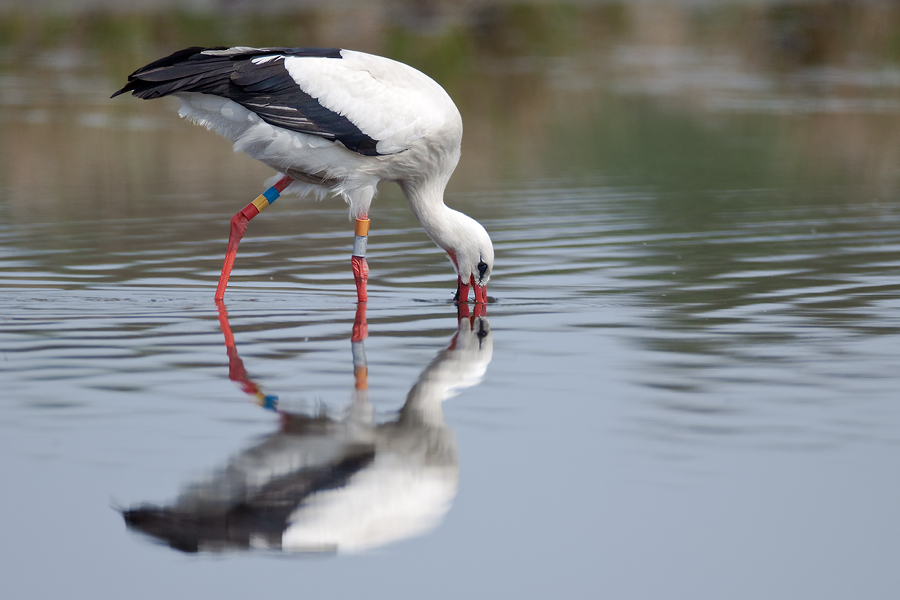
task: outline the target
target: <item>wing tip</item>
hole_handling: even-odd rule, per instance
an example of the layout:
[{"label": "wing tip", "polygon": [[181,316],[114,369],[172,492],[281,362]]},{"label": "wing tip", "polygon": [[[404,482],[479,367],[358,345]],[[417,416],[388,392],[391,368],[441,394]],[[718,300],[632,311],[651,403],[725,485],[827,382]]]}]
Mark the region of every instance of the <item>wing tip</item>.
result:
[{"label": "wing tip", "polygon": [[110,99],[114,98],[132,89],[131,86],[131,82],[130,82],[117,91],[113,93],[110,97]]}]

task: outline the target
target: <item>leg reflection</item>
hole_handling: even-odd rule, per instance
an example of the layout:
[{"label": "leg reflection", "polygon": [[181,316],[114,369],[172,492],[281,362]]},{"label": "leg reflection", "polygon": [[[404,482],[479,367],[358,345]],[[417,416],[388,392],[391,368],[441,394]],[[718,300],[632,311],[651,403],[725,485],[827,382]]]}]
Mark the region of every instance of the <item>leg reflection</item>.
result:
[{"label": "leg reflection", "polygon": [[226,306],[223,301],[217,299],[218,318],[225,340],[226,349],[229,360],[229,379],[240,384],[242,391],[255,398],[258,405],[275,411],[278,397],[264,394],[256,383],[249,379],[241,359],[238,354],[228,319]]}]

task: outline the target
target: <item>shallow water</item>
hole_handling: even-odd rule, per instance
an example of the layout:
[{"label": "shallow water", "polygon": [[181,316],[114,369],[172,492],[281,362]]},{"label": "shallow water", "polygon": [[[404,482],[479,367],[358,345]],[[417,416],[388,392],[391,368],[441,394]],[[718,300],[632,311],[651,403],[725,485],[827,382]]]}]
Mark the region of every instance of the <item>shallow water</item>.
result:
[{"label": "shallow water", "polygon": [[[900,128],[891,69],[856,69],[873,91],[848,109],[832,87],[836,69],[761,70],[747,79],[711,77],[702,40],[662,52],[624,36],[600,57],[577,53],[534,76],[543,87],[499,118],[461,100],[473,136],[447,201],[482,221],[493,237],[498,255],[486,314],[457,319],[451,265],[419,229],[395,187],[384,186],[373,207],[369,257],[371,280],[364,341],[349,266],[350,228],[342,203],[282,199],[250,224],[223,307],[212,301],[231,213],[257,194],[269,171],[237,155],[211,133],[182,124],[163,103],[109,104],[80,87],[40,110],[6,99],[2,150],[5,167],[0,205],[0,355],[0,427],[5,597],[143,598],[302,594],[383,597],[577,596],[731,598],[889,598],[897,588],[898,483],[900,324],[900,202],[887,142]],[[520,118],[542,131],[533,148],[507,126]],[[484,73],[512,73],[515,60],[480,57]],[[43,84],[16,79],[19,97],[43,97]],[[816,141],[822,129],[832,132],[841,149]],[[297,527],[281,537],[289,513]]]}]

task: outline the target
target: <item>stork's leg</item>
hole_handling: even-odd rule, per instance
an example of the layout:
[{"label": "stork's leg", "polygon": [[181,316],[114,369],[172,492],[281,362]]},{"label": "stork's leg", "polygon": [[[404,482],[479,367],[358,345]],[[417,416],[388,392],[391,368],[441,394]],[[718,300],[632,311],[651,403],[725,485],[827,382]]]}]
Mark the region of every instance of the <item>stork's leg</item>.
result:
[{"label": "stork's leg", "polygon": [[286,175],[233,216],[231,223],[231,229],[224,264],[216,292],[215,299],[222,300],[234,263],[238,246],[246,230],[248,222],[279,197],[281,192],[293,181]]},{"label": "stork's leg", "polygon": [[367,263],[365,259],[367,244],[367,239],[369,228],[369,220],[365,214],[356,219],[355,236],[351,262],[357,290],[358,302],[367,302],[367,282],[369,273]]}]

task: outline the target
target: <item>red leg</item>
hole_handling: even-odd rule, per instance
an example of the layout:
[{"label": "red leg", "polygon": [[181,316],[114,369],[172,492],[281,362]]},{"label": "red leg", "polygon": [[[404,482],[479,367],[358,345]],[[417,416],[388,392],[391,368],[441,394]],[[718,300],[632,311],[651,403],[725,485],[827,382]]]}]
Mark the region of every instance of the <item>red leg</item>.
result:
[{"label": "red leg", "polygon": [[215,295],[215,300],[219,301],[223,300],[225,291],[234,263],[238,246],[245,232],[250,219],[251,219],[259,213],[255,206],[251,203],[239,212],[235,214],[231,221],[231,229],[224,263]]},{"label": "red leg", "polygon": [[293,180],[287,176],[283,176],[278,182],[234,215],[231,221],[231,229],[225,259],[216,292],[215,299],[219,301],[223,300],[225,291],[233,266],[239,244],[247,228],[249,221],[276,199],[280,194]]},{"label": "red leg", "polygon": [[365,257],[351,256],[351,263],[357,290],[358,302],[363,303],[367,302],[367,283],[369,271]]}]

